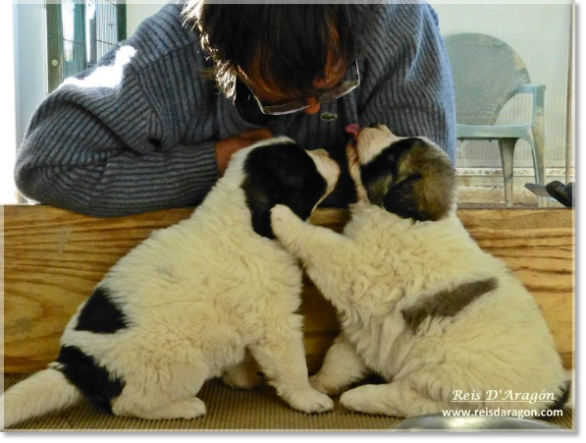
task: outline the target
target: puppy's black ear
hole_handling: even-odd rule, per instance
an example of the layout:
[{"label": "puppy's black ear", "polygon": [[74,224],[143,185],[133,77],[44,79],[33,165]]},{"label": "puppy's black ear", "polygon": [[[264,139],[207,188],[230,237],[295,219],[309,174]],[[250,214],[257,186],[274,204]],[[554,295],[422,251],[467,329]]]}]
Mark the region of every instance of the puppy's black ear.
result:
[{"label": "puppy's black ear", "polygon": [[[456,185],[454,172],[448,159],[443,156],[431,155],[424,156],[420,155],[418,160],[418,149],[411,152],[410,166],[404,170],[416,171],[404,178],[400,178],[397,184],[391,187],[384,200],[384,206],[387,210],[405,218],[410,218],[417,221],[437,221],[445,217],[451,210],[455,196],[454,191]],[[435,155],[440,150],[435,150],[430,153]]]},{"label": "puppy's black ear", "polygon": [[245,163],[245,173],[246,177],[242,185],[251,214],[252,226],[255,232],[265,237],[274,239],[270,219],[270,211],[276,204],[283,204],[287,206],[302,219],[308,218],[313,208],[326,191],[327,183],[324,177],[319,173],[315,164],[309,155],[301,148],[293,143],[281,143],[259,147],[250,152]]},{"label": "puppy's black ear", "polygon": [[383,207],[385,197],[393,185],[396,174],[396,169],[397,155],[390,148],[386,148],[371,162],[361,167],[360,172],[360,179],[366,191],[369,200],[372,204]]},{"label": "puppy's black ear", "polygon": [[267,190],[278,190],[278,186],[275,177],[266,174],[262,177],[262,181],[253,179],[247,178],[242,185],[246,195],[247,204],[250,211],[253,230],[260,235],[274,240],[274,235],[272,229],[270,219],[270,209],[276,204],[275,202],[279,200],[279,196],[274,193]]},{"label": "puppy's black ear", "polygon": [[415,173],[392,186],[384,198],[384,209],[405,218],[410,218],[417,221],[437,221],[445,217],[449,212],[452,206],[454,196],[455,178],[451,170],[442,166],[432,165],[423,174]]}]

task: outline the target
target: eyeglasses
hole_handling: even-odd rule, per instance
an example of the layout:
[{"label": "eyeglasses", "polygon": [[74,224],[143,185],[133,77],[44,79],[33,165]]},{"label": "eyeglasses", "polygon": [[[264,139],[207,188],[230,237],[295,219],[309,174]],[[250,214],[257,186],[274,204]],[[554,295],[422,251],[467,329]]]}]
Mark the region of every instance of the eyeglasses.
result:
[{"label": "eyeglasses", "polygon": [[[326,103],[340,98],[350,93],[360,85],[360,75],[357,61],[355,61],[352,72],[351,70],[352,79],[343,81],[332,89],[318,94],[315,97],[318,103]],[[274,105],[265,105],[255,94],[250,84],[244,79],[242,79],[244,84],[246,85],[250,93],[256,102],[261,112],[266,115],[283,115],[295,113],[303,110],[311,106],[304,101],[299,100],[287,103]]]}]

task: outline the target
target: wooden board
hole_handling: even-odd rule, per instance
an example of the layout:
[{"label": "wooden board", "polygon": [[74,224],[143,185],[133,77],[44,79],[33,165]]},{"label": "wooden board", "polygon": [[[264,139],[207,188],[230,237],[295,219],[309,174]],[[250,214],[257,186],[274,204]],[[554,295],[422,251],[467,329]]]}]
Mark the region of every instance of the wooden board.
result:
[{"label": "wooden board", "polygon": [[[4,372],[30,372],[43,368],[57,356],[60,336],[68,320],[112,265],[156,229],[168,226],[189,217],[193,209],[185,208],[112,219],[91,218],[46,206],[4,206],[4,329],[5,337]],[[573,367],[574,296],[574,244],[573,211],[564,209],[522,210],[470,210],[459,210],[461,219],[484,250],[504,259],[534,295],[549,324],[566,367]],[[305,318],[305,342],[310,372],[317,370],[329,345],[337,333],[338,326],[334,310],[311,283],[306,280],[301,311]],[[340,231],[348,218],[347,211],[324,209],[315,212],[311,221]]]}]

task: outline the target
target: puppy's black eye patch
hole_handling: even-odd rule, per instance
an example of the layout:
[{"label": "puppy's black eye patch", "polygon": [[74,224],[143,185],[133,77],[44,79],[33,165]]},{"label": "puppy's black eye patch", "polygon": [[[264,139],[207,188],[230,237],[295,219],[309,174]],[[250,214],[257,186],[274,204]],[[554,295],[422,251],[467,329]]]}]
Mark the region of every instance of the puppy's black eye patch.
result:
[{"label": "puppy's black eye patch", "polygon": [[397,166],[399,159],[405,151],[403,149],[395,150],[395,144],[383,149],[372,161],[360,167],[360,174],[362,183],[367,192],[368,198],[371,203],[383,207],[385,196],[397,178]]}]

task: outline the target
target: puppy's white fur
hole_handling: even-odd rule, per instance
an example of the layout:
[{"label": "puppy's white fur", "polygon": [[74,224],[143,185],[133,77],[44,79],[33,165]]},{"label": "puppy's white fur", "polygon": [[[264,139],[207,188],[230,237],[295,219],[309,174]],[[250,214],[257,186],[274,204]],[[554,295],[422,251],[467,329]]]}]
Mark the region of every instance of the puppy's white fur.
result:
[{"label": "puppy's white fur", "polygon": [[[190,218],[166,229],[157,231],[118,262],[99,285],[108,289],[114,303],[125,315],[128,326],[112,334],[99,334],[75,329],[83,304],[69,323],[61,340],[62,345],[77,347],[107,369],[112,376],[123,378],[125,385],[122,393],[111,402],[113,414],[151,419],[194,418],[205,413],[205,404],[195,396],[206,379],[223,375],[227,385],[252,388],[258,381],[255,366],[245,354],[249,351],[279,395],[293,408],[308,413],[327,411],[333,407],[331,399],[311,387],[308,380],[301,330],[302,317],[294,312],[299,308],[302,279],[298,263],[277,242],[256,234],[251,227],[251,216],[241,184],[244,179],[244,163],[252,149],[269,144],[292,143],[290,139],[277,138],[243,150],[235,155],[226,173]],[[81,398],[79,391],[69,384],[55,363],[51,368],[41,372],[8,390],[2,398],[5,426],[10,426],[22,420],[73,404]],[[328,190],[333,189],[340,170],[333,160],[319,152],[310,155],[327,181]]]},{"label": "puppy's white fur", "polygon": [[[549,405],[542,403],[531,404],[518,397],[518,401],[499,403],[489,401],[488,393],[492,390],[510,391],[515,394],[547,393],[558,398],[567,379],[550,332],[534,299],[502,261],[482,251],[472,239],[456,215],[455,204],[440,221],[417,222],[401,218],[369,202],[363,187],[359,202],[351,208],[351,218],[342,235],[302,221],[287,208],[279,205],[272,210],[273,231],[288,251],[301,259],[311,279],[337,310],[342,324],[342,332],[328,352],[321,370],[312,379],[312,385],[324,393],[340,393],[372,371],[380,374],[388,384],[360,386],[341,395],[341,403],[349,409],[374,414],[409,416],[438,412],[448,409],[543,409]],[[416,332],[409,330],[402,312],[441,291],[450,291],[462,284],[496,278],[498,285],[494,290],[479,297],[454,316],[426,318]],[[350,172],[360,192],[361,184],[358,166],[369,162],[384,148],[399,139],[385,127],[363,129],[358,139],[357,153],[352,143],[349,149]],[[457,402],[470,393],[475,401]]]}]

